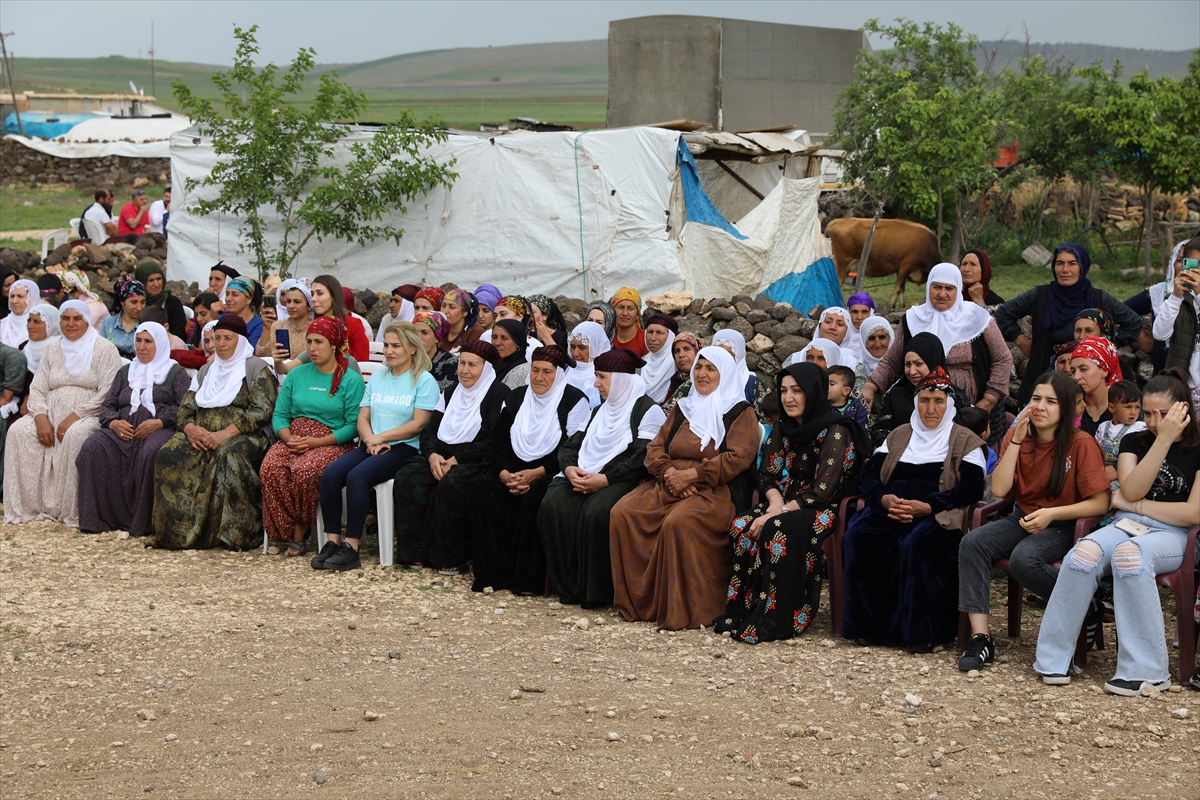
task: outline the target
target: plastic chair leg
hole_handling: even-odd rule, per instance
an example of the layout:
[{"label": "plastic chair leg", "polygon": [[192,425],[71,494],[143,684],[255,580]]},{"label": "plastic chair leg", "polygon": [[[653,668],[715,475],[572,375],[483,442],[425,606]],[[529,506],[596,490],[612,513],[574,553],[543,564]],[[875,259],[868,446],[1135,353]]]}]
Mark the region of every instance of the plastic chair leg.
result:
[{"label": "plastic chair leg", "polygon": [[374,486],[376,498],[379,554],[380,565],[384,567],[392,566],[394,559],[394,517],[393,488],[394,480],[389,480]]},{"label": "plastic chair leg", "polygon": [[263,543],[262,554],[264,555],[268,554],[269,540],[268,536],[264,529],[263,538]]},{"label": "plastic chair leg", "polygon": [[[325,529],[322,508],[318,502],[316,513],[317,540],[318,550],[322,548],[328,540]],[[341,525],[344,526],[346,521],[346,499],[345,490],[343,487],[342,494],[342,514]]]},{"label": "plastic chair leg", "polygon": [[1022,617],[1023,589],[1019,583],[1009,575],[1008,580],[1008,638],[1013,639],[1020,638]]}]

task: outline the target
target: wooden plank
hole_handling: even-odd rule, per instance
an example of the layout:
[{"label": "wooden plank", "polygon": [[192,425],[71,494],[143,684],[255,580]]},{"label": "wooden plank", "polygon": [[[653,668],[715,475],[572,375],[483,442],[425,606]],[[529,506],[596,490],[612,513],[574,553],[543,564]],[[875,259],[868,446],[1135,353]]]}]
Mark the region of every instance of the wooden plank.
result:
[{"label": "wooden plank", "polygon": [[709,130],[712,127],[710,123],[699,122],[684,118],[650,124],[646,127],[651,127],[688,132]]},{"label": "wooden plank", "polygon": [[740,134],[742,138],[750,140],[770,152],[786,152],[793,155],[799,154],[806,149],[805,145],[799,144],[788,138],[777,133],[767,132],[748,132]]},{"label": "wooden plank", "polygon": [[752,186],[720,159],[714,159],[716,164],[745,188],[761,200],[764,200],[764,195]]},{"label": "wooden plank", "polygon": [[759,132],[778,133],[782,133],[798,129],[799,126],[788,124],[774,126],[762,127],[754,129],[740,130],[732,131],[736,134]]}]

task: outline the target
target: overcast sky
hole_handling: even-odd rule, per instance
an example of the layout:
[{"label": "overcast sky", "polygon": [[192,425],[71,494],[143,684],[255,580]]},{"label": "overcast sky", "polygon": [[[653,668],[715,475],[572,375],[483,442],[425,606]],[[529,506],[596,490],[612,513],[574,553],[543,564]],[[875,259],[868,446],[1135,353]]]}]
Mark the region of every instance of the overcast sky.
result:
[{"label": "overcast sky", "polygon": [[1147,49],[1180,50],[1200,48],[1200,0],[1009,0],[984,2],[921,0],[826,0],[822,2],[738,2],[734,0],[566,2],[523,0],[480,2],[362,2],[357,0],[268,2],[254,0],[186,2],[127,0],[4,0],[1,27],[17,35],[8,41],[10,51],[24,57],[137,55],[150,49],[150,20],[154,20],[156,53],[165,60],[227,65],[232,57],[232,26],[258,24],[262,61],[287,62],[302,45],[316,48],[321,63],[357,62],[423,50],[606,38],[609,20],[660,14],[689,14],[854,29],[873,17],[956,23],[983,39],[1023,38],[1022,25],[1027,26],[1033,43],[1085,43]]}]

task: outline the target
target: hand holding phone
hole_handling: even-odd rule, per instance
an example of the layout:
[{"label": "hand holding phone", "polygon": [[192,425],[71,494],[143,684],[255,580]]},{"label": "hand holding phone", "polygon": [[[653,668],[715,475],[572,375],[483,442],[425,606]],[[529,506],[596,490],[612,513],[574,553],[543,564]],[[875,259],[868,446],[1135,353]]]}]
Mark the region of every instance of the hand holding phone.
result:
[{"label": "hand holding phone", "polygon": [[[275,357],[284,360],[290,357],[290,334],[288,330],[284,329],[277,329],[275,332],[276,352]],[[279,356],[282,351],[283,355]]]},{"label": "hand holding phone", "polygon": [[1196,258],[1184,258],[1182,261],[1182,269],[1183,271],[1200,269],[1200,259]]}]

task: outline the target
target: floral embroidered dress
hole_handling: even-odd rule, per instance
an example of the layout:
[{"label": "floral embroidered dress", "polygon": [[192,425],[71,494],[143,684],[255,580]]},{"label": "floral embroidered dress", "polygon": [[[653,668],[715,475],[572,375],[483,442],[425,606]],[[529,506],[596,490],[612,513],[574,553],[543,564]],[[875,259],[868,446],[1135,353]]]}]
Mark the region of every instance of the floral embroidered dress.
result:
[{"label": "floral embroidered dress", "polygon": [[[812,442],[793,442],[776,426],[768,441],[759,470],[759,489],[762,502],[735,520],[729,532],[734,544],[733,573],[728,589],[725,614],[713,621],[716,632],[730,631],[733,637],[749,644],[790,638],[807,630],[818,608],[821,586],[817,563],[824,538],[832,533],[838,505],[857,469],[858,454],[846,422],[824,427]],[[767,490],[774,489],[782,494],[784,503],[798,502],[799,510],[785,512],[768,520],[755,542],[748,534],[752,522],[768,510]]]}]

